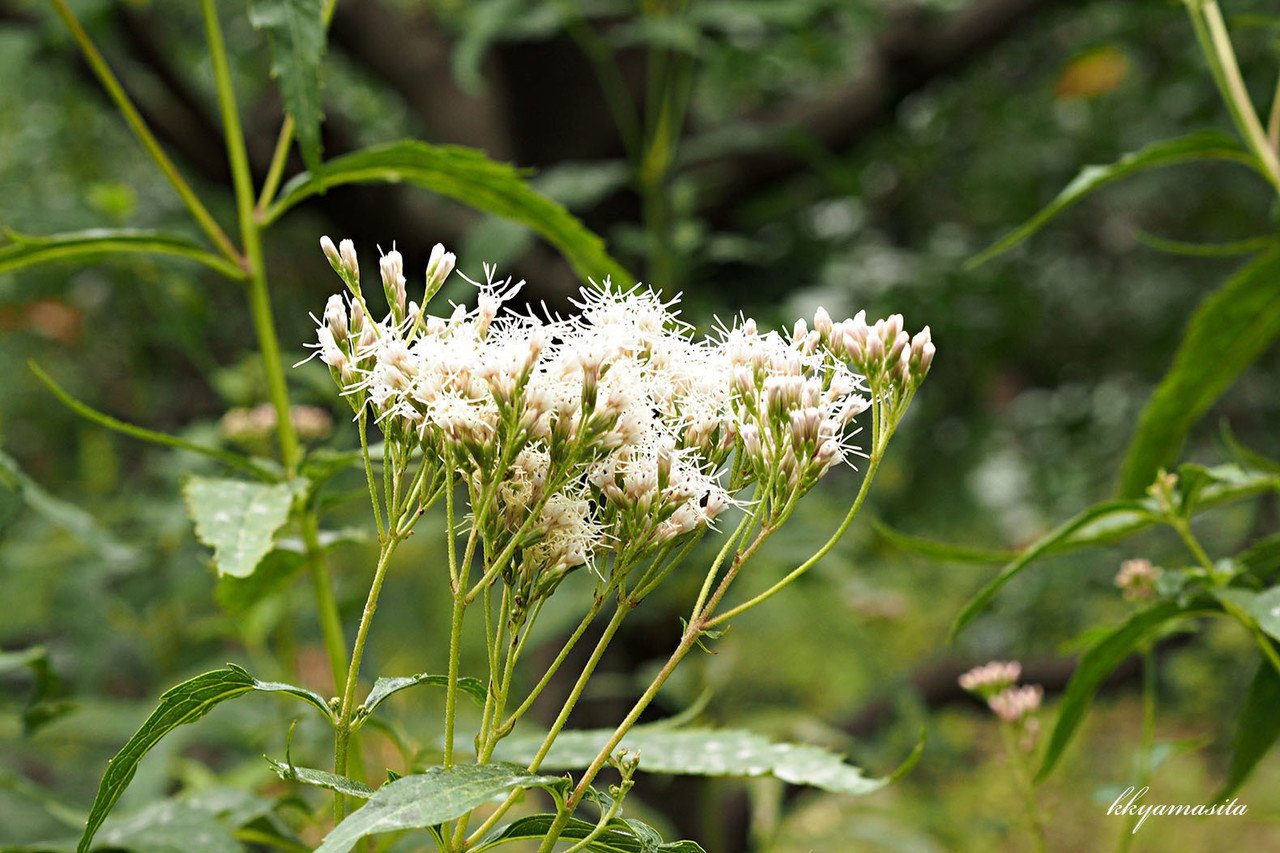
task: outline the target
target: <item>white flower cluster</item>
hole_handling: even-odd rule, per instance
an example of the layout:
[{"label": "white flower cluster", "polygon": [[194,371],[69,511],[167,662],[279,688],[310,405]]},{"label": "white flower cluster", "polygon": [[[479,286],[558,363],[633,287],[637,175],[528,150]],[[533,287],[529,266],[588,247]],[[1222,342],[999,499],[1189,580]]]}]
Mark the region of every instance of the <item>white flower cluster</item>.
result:
[{"label": "white flower cluster", "polygon": [[[529,578],[553,585],[569,570],[613,553],[615,567],[713,523],[744,489],[756,483],[753,499],[781,509],[857,450],[850,442],[853,419],[881,395],[908,393],[922,380],[934,352],[926,330],[911,340],[897,315],[868,327],[862,314],[836,325],[820,308],[811,332],[802,320],[790,336],[760,332],[753,320],[743,319],[709,337],[697,337],[660,295],[639,287],[623,290],[606,284],[582,289],[575,317],[519,315],[501,310],[522,285],[495,281],[490,267],[473,309],[457,306],[448,318],[427,315],[407,298],[400,254],[384,254],[380,269],[391,313],[380,323],[371,318],[359,287],[359,269],[349,240],[336,249],[326,238],[321,245],[352,294],[329,298],[314,347],[355,409],[376,419],[388,441],[423,447],[424,457],[453,467],[470,489],[472,517],[483,530],[489,524],[521,550],[516,566]],[[437,245],[428,269],[427,299],[453,268],[454,258]]]}]

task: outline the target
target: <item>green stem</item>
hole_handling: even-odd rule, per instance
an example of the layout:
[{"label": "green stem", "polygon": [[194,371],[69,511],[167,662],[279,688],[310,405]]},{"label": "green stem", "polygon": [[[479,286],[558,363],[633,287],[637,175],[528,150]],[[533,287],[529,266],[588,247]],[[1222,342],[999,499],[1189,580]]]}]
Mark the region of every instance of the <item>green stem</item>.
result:
[{"label": "green stem", "polygon": [[372,463],[370,455],[367,434],[367,409],[362,408],[357,417],[358,428],[362,457],[376,526],[380,542],[386,534],[379,505]]},{"label": "green stem", "polygon": [[690,624],[676,649],[632,709],[615,730],[609,741],[600,751],[582,776],[578,784],[566,800],[563,808],[559,810],[537,853],[551,853],[562,831],[596,776],[608,761],[622,739],[639,718],[683,659],[694,646],[705,626]]},{"label": "green stem", "polygon": [[719,615],[707,622],[706,627],[711,629],[761,603],[775,595],[806,572],[829,552],[842,538],[859,511],[869,491],[869,487],[873,479],[882,458],[882,454],[878,449],[870,458],[867,470],[853,504],[840,525],[823,546],[809,558],[765,591]]},{"label": "green stem", "polygon": [[543,675],[524,700],[498,729],[499,733],[504,735],[510,731],[516,723],[530,708],[558,670],[599,612],[603,604],[603,599],[596,600],[570,636]]},{"label": "green stem", "polygon": [[[1148,644],[1142,650],[1142,694],[1143,712],[1137,781],[1135,787],[1140,790],[1148,785],[1152,775],[1156,728],[1156,684],[1157,675],[1154,648]],[[1130,849],[1136,836],[1133,830],[1139,818],[1135,815],[1129,822],[1121,836],[1117,847],[1118,853],[1124,853]]]},{"label": "green stem", "polygon": [[312,578],[323,642],[333,675],[335,692],[347,680],[347,652],[341,620],[335,598],[327,559],[319,539],[318,520],[314,511],[310,508],[302,514],[302,531],[308,567]]},{"label": "green stem", "polygon": [[283,464],[290,475],[295,474],[301,454],[301,448],[290,415],[289,401],[267,284],[260,229],[253,212],[253,190],[244,136],[238,113],[226,48],[213,0],[201,0],[227,150],[232,176],[242,240],[250,273],[249,296],[252,319],[262,357],[270,396],[277,415],[276,432]]},{"label": "green stem", "polygon": [[64,22],[85,58],[130,128],[165,175],[205,234],[225,257],[239,267],[244,267],[244,259],[166,154],[127,94],[82,26],[64,0],[52,0],[55,10]]},{"label": "green stem", "polygon": [[[355,696],[363,653],[390,559],[399,541],[392,535],[384,545],[377,564],[355,639],[342,697],[336,729],[334,771],[337,775],[346,775],[349,743],[356,706]],[[342,795],[336,795],[335,800],[335,818],[341,820],[345,813],[345,801]]]},{"label": "green stem", "polygon": [[1267,139],[1273,151],[1280,152],[1280,79],[1278,77],[1267,124]]},{"label": "green stem", "polygon": [[454,740],[457,702],[457,685],[459,670],[461,637],[466,605],[465,596],[457,590],[453,596],[449,649],[448,678],[446,694],[445,733],[443,765],[447,769],[453,765]]}]

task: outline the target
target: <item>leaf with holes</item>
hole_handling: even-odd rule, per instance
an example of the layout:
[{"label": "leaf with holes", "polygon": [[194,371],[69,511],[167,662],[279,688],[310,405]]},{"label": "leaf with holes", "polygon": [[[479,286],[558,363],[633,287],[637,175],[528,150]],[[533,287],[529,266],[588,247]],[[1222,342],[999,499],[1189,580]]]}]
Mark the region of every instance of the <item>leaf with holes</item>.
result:
[{"label": "leaf with holes", "polygon": [[[810,786],[837,793],[863,795],[881,789],[889,780],[866,777],[860,768],[847,764],[837,755],[815,746],[772,742],[763,736],[748,731],[728,729],[659,729],[636,727],[624,736],[618,748],[640,753],[640,771],[664,774],[739,777],[772,776],[793,784]],[[567,770],[587,767],[615,733],[612,729],[561,731],[541,765],[546,769]],[[542,737],[518,736],[501,741],[494,755],[505,760],[527,762],[540,748]]]},{"label": "leaf with holes", "polygon": [[271,549],[276,531],[287,521],[295,496],[305,491],[306,483],[302,479],[274,485],[222,478],[190,477],[183,490],[188,512],[194,523],[197,539],[214,550],[214,561],[218,574],[241,578],[248,577]]}]

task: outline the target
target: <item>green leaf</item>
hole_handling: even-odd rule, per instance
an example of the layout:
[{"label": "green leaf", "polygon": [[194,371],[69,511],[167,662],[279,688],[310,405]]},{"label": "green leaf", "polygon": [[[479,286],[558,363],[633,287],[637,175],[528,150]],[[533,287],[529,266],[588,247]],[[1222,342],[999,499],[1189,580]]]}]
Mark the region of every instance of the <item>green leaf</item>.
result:
[{"label": "green leaf", "polygon": [[1236,588],[1214,589],[1214,594],[1221,600],[1229,602],[1247,613],[1267,635],[1280,641],[1280,585],[1261,592]]},{"label": "green leaf", "polygon": [[86,512],[75,505],[52,496],[22,470],[11,456],[0,450],[0,485],[19,494],[28,507],[50,523],[66,531],[71,537],[109,562],[119,565],[131,564],[139,559],[139,551],[132,546],[124,544]]},{"label": "green leaf", "polygon": [[[379,677],[362,704],[366,714],[370,713],[389,696],[404,689],[423,684],[447,687],[449,681],[448,676],[423,673],[417,675],[404,677]],[[473,677],[463,676],[458,679],[458,689],[468,694],[481,706],[485,704],[487,697],[487,689],[483,681]]]},{"label": "green leaf", "polygon": [[[652,773],[687,775],[740,777],[772,776],[793,784],[810,786],[837,793],[856,795],[868,794],[884,786],[888,780],[867,778],[860,769],[845,763],[839,756],[815,746],[772,742],[759,734],[733,729],[697,729],[671,730],[636,727],[624,736],[618,748],[640,753],[640,770]],[[615,733],[613,729],[561,731],[541,765],[546,768],[567,770],[587,767]],[[511,761],[528,761],[538,751],[542,737],[518,736],[502,740],[494,755]]]},{"label": "green leaf", "polygon": [[1231,797],[1249,777],[1255,767],[1280,737],[1280,715],[1275,710],[1280,707],[1280,676],[1265,656],[1260,663],[1247,692],[1238,717],[1226,783],[1214,799],[1219,802]]},{"label": "green leaf", "polygon": [[367,800],[375,791],[363,783],[350,778],[325,771],[295,766],[264,756],[268,763],[281,779],[288,781],[296,781]]},{"label": "green leaf", "polygon": [[1103,502],[1088,508],[1039,539],[1026,549],[968,602],[951,627],[948,638],[950,642],[984,608],[1001,588],[1037,558],[1057,550],[1108,541],[1155,522],[1157,518],[1148,504],[1141,501],[1124,500]]},{"label": "green leaf", "polygon": [[180,438],[125,422],[96,410],[73,397],[34,361],[29,359],[28,367],[36,376],[63,404],[77,414],[93,423],[136,439],[203,455],[233,467],[241,469],[260,479],[268,481],[279,480],[278,476],[262,464],[244,456],[224,449],[202,445]]},{"label": "green leaf", "polygon": [[1244,267],[1202,303],[1191,318],[1172,365],[1144,409],[1124,461],[1117,492],[1124,498],[1142,495],[1160,468],[1172,465],[1190,429],[1228,389],[1235,379],[1280,337],[1280,248],[1263,254]]},{"label": "green leaf", "polygon": [[[641,838],[634,829],[632,822],[615,818],[604,832],[591,841],[587,849],[596,853],[705,853],[704,849],[694,841],[682,841],[654,844],[649,837]],[[496,830],[485,837],[475,849],[476,853],[511,842],[544,839],[556,818],[556,814],[539,814],[524,817]],[[560,837],[563,841],[580,841],[595,830],[597,823],[577,818],[571,818],[562,831]]]},{"label": "green leaf", "polygon": [[1139,242],[1153,249],[1167,253],[1193,257],[1218,257],[1251,254],[1267,249],[1276,243],[1276,237],[1272,235],[1264,235],[1236,241],[1213,243],[1190,242],[1168,239],[1137,229],[1135,235]]},{"label": "green leaf", "polygon": [[1082,654],[1078,665],[1061,699],[1059,714],[1037,776],[1037,782],[1048,776],[1078,728],[1098,688],[1107,677],[1146,640],[1152,637],[1169,621],[1188,616],[1192,611],[1172,600],[1162,600],[1148,608],[1134,614],[1117,628],[1107,633]]},{"label": "green leaf", "polygon": [[935,561],[983,564],[995,564],[1009,562],[1017,557],[1017,552],[1013,551],[983,549],[949,543],[908,534],[894,529],[877,520],[873,524],[878,534],[890,544],[900,549]]},{"label": "green leaf", "polygon": [[1242,467],[1260,472],[1274,474],[1280,474],[1280,462],[1272,459],[1247,447],[1241,443],[1230,428],[1228,422],[1224,419],[1221,424],[1220,435],[1228,451]]},{"label": "green leaf", "polygon": [[271,551],[260,561],[256,570],[246,578],[224,575],[217,579],[215,597],[219,605],[233,615],[242,614],[255,604],[288,587],[306,562],[304,555],[277,547]]},{"label": "green leaf", "polygon": [[194,260],[232,279],[245,279],[245,272],[225,259],[203,249],[195,242],[185,236],[157,231],[130,229],[94,229],[83,231],[41,236],[23,234],[10,230],[4,232],[11,242],[0,248],[0,275],[41,264],[63,261],[83,261],[112,254],[133,253],[170,255]]},{"label": "green leaf", "polygon": [[1196,133],[1175,139],[1154,142],[1136,151],[1126,154],[1112,164],[1085,166],[1069,184],[1045,207],[1028,220],[991,246],[966,262],[966,269],[972,269],[1005,252],[1032,236],[1054,217],[1092,191],[1119,179],[1145,170],[1200,160],[1225,160],[1237,162],[1256,168],[1256,162],[1234,137],[1214,131]]},{"label": "green leaf", "polygon": [[320,128],[323,117],[320,71],[326,44],[325,26],[323,16],[323,0],[250,0],[248,16],[253,27],[266,33],[271,54],[271,74],[278,82],[286,113],[293,118],[300,150],[307,168],[313,171],[320,167],[322,150]]},{"label": "green leaf", "polygon": [[214,550],[214,562],[219,575],[248,577],[272,548],[275,533],[287,521],[295,495],[305,490],[307,484],[301,479],[273,485],[228,479],[193,476],[186,483],[183,490],[188,512],[194,523],[197,539]]},{"label": "green leaf", "polygon": [[103,828],[96,847],[136,851],[140,853],[240,853],[242,849],[229,828],[206,810],[199,809],[178,800],[169,799],[151,804],[133,813],[108,822]]},{"label": "green leaf", "polygon": [[434,767],[423,774],[405,776],[383,786],[361,807],[347,817],[325,838],[316,853],[345,853],[366,835],[418,828],[427,828],[460,817],[497,796],[518,788],[551,788],[563,786],[566,782],[563,778],[529,773],[522,767],[511,764],[496,763],[487,765],[465,764],[446,769]]},{"label": "green leaf", "polygon": [[303,688],[272,682],[260,682],[238,665],[229,664],[224,668],[205,673],[175,686],[161,695],[157,708],[108,764],[89,814],[84,832],[77,847],[78,853],[87,853],[95,835],[133,777],[140,761],[151,748],[170,732],[179,726],[194,722],[209,713],[216,705],[253,691],[284,692],[297,697],[317,707],[332,721],[332,713],[319,695]]},{"label": "green leaf", "polygon": [[459,146],[441,146],[410,140],[369,148],[331,160],[318,169],[295,177],[283,188],[281,198],[267,211],[266,222],[272,221],[299,202],[326,189],[347,184],[407,182],[472,207],[528,226],[555,246],[564,254],[580,277],[594,279],[611,278],[615,285],[629,286],[633,279],[605,252],[603,241],[560,205],[533,190],[514,166],[489,160],[482,152]]},{"label": "green leaf", "polygon": [[1274,573],[1280,568],[1280,532],[1255,541],[1247,549],[1236,556],[1236,562],[1241,568],[1242,573],[1247,573],[1263,581],[1269,581]]}]

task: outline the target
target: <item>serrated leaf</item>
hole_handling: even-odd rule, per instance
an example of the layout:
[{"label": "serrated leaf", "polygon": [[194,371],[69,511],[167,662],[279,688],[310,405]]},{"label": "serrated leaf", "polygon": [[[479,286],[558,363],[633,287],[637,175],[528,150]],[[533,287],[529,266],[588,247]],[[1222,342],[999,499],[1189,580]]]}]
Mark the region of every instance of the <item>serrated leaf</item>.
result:
[{"label": "serrated leaf", "polygon": [[197,539],[214,550],[214,563],[219,574],[242,578],[249,576],[271,549],[275,533],[287,520],[295,495],[305,490],[305,481],[295,480],[288,483],[268,484],[229,479],[192,476],[187,482],[183,490],[188,512],[194,523]]},{"label": "serrated leaf", "polygon": [[[402,677],[379,677],[362,704],[366,713],[370,713],[388,697],[399,691],[422,684],[448,687],[449,676],[425,673],[412,676]],[[487,697],[487,689],[483,681],[473,677],[461,676],[458,680],[458,689],[469,695],[481,706],[485,704]]]},{"label": "serrated leaf", "polygon": [[1141,496],[1160,468],[1172,465],[1189,431],[1245,370],[1280,336],[1280,249],[1274,249],[1254,259],[1202,302],[1191,318],[1171,366],[1144,409],[1126,454],[1117,490],[1121,497]]},{"label": "serrated leaf", "polygon": [[295,766],[264,756],[268,763],[281,779],[288,781],[295,781],[363,799],[367,799],[373,795],[374,789],[357,780],[325,771]]},{"label": "serrated leaf", "polygon": [[1157,518],[1148,504],[1140,501],[1125,500],[1103,502],[1090,507],[1054,529],[1027,548],[969,601],[951,626],[948,639],[952,640],[990,601],[1001,588],[1036,559],[1063,547],[1104,542],[1153,523]]},{"label": "serrated leaf", "polygon": [[938,561],[947,562],[986,564],[1006,563],[1018,557],[1016,551],[982,549],[925,538],[902,532],[875,520],[873,524],[878,534],[890,544],[904,551]]},{"label": "serrated leaf", "polygon": [[499,796],[517,788],[556,787],[565,785],[564,778],[529,773],[525,768],[511,764],[496,763],[487,765],[465,764],[448,768],[432,768],[425,773],[406,776],[384,785],[361,807],[347,817],[325,838],[316,853],[346,853],[362,838],[368,835],[433,826],[459,817]]},{"label": "serrated leaf", "polygon": [[[595,853],[705,853],[704,849],[694,841],[661,842],[660,835],[656,844],[651,837],[652,829],[642,837],[635,832],[635,822],[615,819],[605,831],[590,842],[586,849]],[[478,852],[515,841],[544,839],[556,818],[555,814],[538,814],[522,818],[492,832],[474,849]],[[562,830],[560,838],[565,841],[580,841],[595,830],[596,823],[572,817]]]},{"label": "serrated leaf", "polygon": [[137,549],[123,543],[88,513],[79,507],[51,495],[21,469],[12,457],[0,450],[0,485],[19,494],[27,506],[47,521],[64,530],[77,541],[111,563],[123,565],[135,562],[139,556]]},{"label": "serrated leaf", "polygon": [[93,229],[50,235],[28,235],[6,230],[5,235],[12,242],[0,247],[0,275],[41,264],[63,261],[81,262],[106,255],[132,253],[178,256],[196,261],[231,278],[242,279],[246,276],[243,270],[221,257],[202,249],[197,243],[183,235],[149,230],[127,229]]},{"label": "serrated leaf", "polygon": [[1257,624],[1260,629],[1274,639],[1280,640],[1280,585],[1261,592],[1257,592],[1236,588],[1214,589],[1214,594],[1219,598],[1233,604],[1247,613]]},{"label": "serrated leaf", "polygon": [[173,729],[200,719],[221,703],[254,691],[283,692],[293,695],[319,708],[331,720],[332,713],[322,699],[312,691],[290,685],[273,682],[260,682],[241,667],[230,664],[224,668],[208,672],[181,683],[162,694],[157,708],[114,757],[109,762],[101,781],[82,836],[77,847],[78,853],[87,853],[98,830],[134,776],[138,764],[150,749]]},{"label": "serrated leaf", "polygon": [[1263,657],[1247,692],[1237,719],[1226,783],[1214,801],[1222,801],[1232,796],[1248,778],[1258,763],[1280,738],[1280,715],[1275,711],[1280,705],[1280,677],[1269,660]]},{"label": "serrated leaf", "polygon": [[1037,776],[1037,782],[1048,776],[1078,728],[1098,688],[1109,675],[1145,641],[1152,637],[1170,621],[1186,617],[1193,611],[1172,600],[1162,600],[1145,609],[1134,614],[1117,628],[1108,632],[1083,653],[1061,700],[1058,717]]},{"label": "serrated leaf", "polygon": [[[656,730],[637,727],[626,734],[618,748],[640,753],[640,771],[662,774],[743,777],[772,776],[793,784],[817,787],[831,792],[858,795],[870,793],[884,786],[888,780],[865,777],[861,769],[845,763],[839,756],[815,746],[771,742],[764,736],[743,730],[713,729]],[[615,733],[613,729],[561,731],[541,765],[546,768],[565,770],[586,768]],[[542,737],[518,736],[502,741],[494,754],[504,760],[529,761],[538,750]]]},{"label": "serrated leaf", "polygon": [[558,248],[581,277],[599,280],[610,277],[615,285],[628,286],[634,280],[605,251],[603,242],[562,206],[533,190],[516,167],[488,159],[481,151],[459,146],[436,145],[410,140],[373,147],[330,160],[317,170],[294,177],[283,189],[280,199],[267,211],[266,222],[274,221],[284,212],[310,196],[336,186],[367,183],[408,183],[431,191],[469,206],[528,226]]},{"label": "serrated leaf", "polygon": [[320,166],[322,150],[320,127],[323,117],[320,70],[327,43],[323,15],[324,0],[251,0],[249,7],[249,20],[254,27],[265,32],[271,53],[271,74],[278,82],[286,113],[293,118],[300,150],[307,168],[314,171]]},{"label": "serrated leaf", "polygon": [[1234,137],[1214,131],[1196,133],[1175,139],[1154,142],[1136,151],[1124,155],[1112,164],[1085,166],[1069,184],[1044,208],[997,242],[968,261],[965,268],[971,269],[1007,251],[1030,237],[1057,215],[1096,189],[1126,176],[1150,169],[1200,160],[1225,160],[1237,162],[1256,168],[1256,162]]}]

